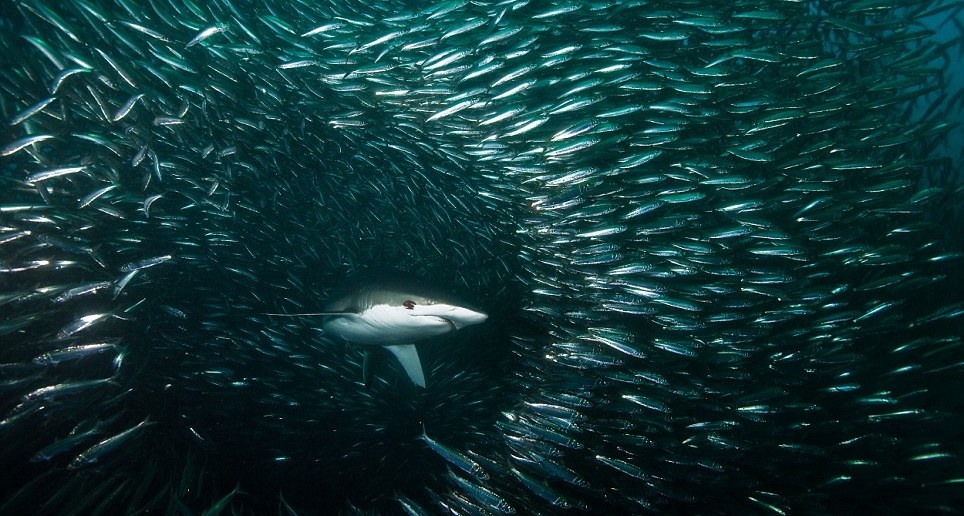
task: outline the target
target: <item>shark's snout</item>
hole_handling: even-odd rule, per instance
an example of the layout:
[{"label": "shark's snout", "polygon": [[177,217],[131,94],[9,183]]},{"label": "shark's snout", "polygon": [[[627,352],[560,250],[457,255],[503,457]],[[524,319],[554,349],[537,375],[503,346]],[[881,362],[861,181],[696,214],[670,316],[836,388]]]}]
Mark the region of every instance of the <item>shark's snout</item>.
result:
[{"label": "shark's snout", "polygon": [[457,330],[467,326],[481,323],[487,320],[488,317],[485,313],[462,307],[454,307],[449,313],[444,316]]}]

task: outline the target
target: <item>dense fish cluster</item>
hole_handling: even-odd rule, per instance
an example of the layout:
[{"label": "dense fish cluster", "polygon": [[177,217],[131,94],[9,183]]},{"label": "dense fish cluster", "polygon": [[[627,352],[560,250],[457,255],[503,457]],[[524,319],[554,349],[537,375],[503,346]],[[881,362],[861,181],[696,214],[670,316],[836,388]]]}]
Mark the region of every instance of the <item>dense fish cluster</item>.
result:
[{"label": "dense fish cluster", "polygon": [[[943,146],[964,98],[946,82],[962,48],[961,37],[936,43],[922,19],[960,28],[960,3],[923,1],[450,1],[431,3],[363,1],[17,0],[0,5],[0,453],[3,514],[254,513],[550,514],[563,512],[808,513],[959,511],[964,504],[964,433],[960,180]],[[393,362],[368,390],[360,379],[362,353],[320,330],[319,320],[275,318],[266,313],[317,312],[346,275],[383,267],[410,271],[479,304],[490,320],[419,347],[429,386],[417,390]]]}]

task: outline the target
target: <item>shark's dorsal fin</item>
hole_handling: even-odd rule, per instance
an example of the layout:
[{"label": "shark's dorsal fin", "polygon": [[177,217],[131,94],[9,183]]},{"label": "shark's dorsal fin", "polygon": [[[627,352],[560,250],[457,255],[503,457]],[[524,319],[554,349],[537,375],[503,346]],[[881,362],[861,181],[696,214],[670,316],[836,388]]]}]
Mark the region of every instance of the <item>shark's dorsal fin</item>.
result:
[{"label": "shark's dorsal fin", "polygon": [[413,383],[424,388],[426,384],[419,357],[415,346],[410,344],[405,345],[388,345],[384,347],[392,353],[399,361]]}]

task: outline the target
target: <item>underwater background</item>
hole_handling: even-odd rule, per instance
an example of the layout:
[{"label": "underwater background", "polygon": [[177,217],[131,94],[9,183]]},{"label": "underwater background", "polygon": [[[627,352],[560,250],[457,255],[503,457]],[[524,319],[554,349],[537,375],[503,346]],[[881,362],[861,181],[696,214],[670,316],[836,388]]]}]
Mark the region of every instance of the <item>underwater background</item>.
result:
[{"label": "underwater background", "polygon": [[[926,1],[448,1],[444,2],[180,0],[7,0],[0,10],[0,514],[559,514],[748,514],[961,513],[964,509],[964,377],[961,195],[962,3]],[[387,268],[413,274],[486,310],[489,321],[418,345],[429,386],[416,389],[394,361],[365,389],[359,350],[322,332],[319,319],[279,319],[267,313],[317,312],[347,276]]]}]

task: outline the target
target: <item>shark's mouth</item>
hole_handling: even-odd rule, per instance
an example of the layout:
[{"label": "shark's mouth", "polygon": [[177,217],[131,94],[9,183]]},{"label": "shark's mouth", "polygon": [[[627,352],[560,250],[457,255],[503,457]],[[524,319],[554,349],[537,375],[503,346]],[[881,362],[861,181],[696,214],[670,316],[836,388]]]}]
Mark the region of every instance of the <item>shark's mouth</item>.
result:
[{"label": "shark's mouth", "polygon": [[453,321],[444,317],[435,315],[418,315],[415,317],[421,317],[430,318],[448,324],[451,330],[454,331],[461,327]]}]

